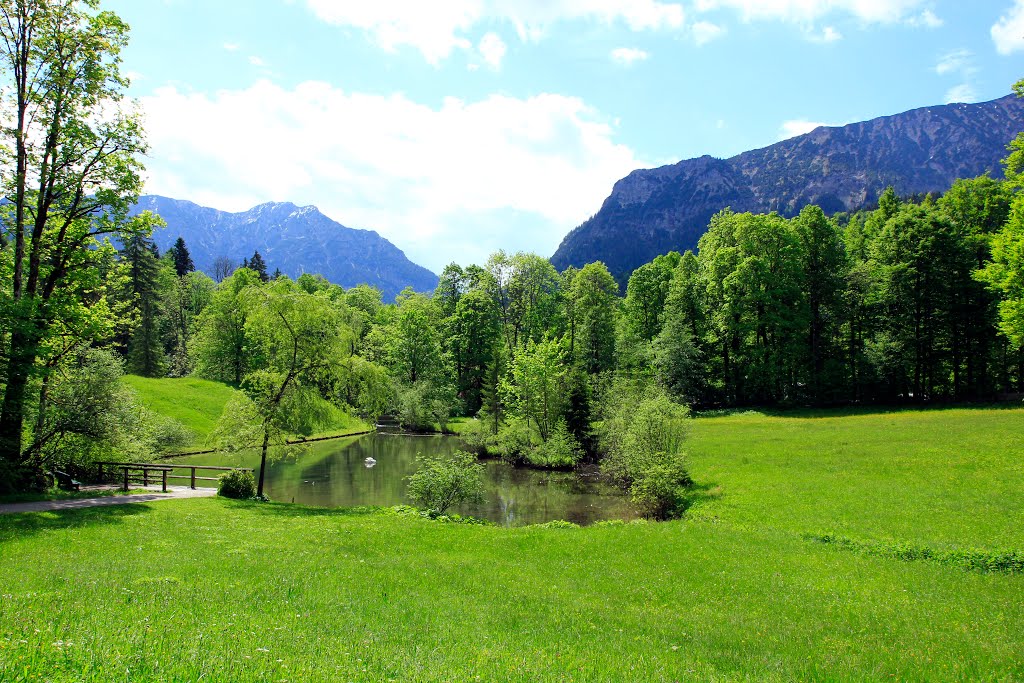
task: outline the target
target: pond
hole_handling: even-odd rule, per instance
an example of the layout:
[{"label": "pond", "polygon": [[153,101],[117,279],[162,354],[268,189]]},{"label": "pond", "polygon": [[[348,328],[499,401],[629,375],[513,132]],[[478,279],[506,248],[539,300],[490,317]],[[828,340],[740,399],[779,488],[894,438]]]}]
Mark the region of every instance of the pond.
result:
[{"label": "pond", "polygon": [[[313,443],[297,456],[281,459],[268,466],[265,482],[266,493],[273,500],[325,507],[408,505],[405,477],[416,471],[416,453],[449,454],[463,446],[455,436],[421,436],[373,433],[357,437]],[[485,499],[482,504],[456,508],[455,512],[490,520],[505,526],[517,526],[561,519],[583,525],[606,519],[634,519],[637,515],[626,497],[616,488],[587,475],[574,472],[551,472],[512,467],[498,460],[486,460]],[[190,464],[226,465],[258,468],[259,454],[211,454],[178,458],[178,462]],[[376,460],[375,464],[367,466],[366,458]]]}]

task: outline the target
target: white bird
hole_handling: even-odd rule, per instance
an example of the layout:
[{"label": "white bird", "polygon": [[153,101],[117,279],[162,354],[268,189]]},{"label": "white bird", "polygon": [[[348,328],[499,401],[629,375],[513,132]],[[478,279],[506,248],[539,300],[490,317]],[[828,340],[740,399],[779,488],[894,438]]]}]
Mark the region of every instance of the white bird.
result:
[{"label": "white bird", "polygon": [[376,463],[377,462],[374,458],[370,457],[367,457],[364,462],[366,467],[369,468],[373,467]]}]

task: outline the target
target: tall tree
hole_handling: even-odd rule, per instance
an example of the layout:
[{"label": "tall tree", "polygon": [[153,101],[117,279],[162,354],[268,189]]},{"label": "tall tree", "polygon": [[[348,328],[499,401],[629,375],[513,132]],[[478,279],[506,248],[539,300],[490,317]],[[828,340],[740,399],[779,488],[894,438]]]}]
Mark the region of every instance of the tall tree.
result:
[{"label": "tall tree", "polygon": [[267,267],[265,261],[258,251],[254,251],[253,257],[243,264],[243,267],[248,268],[254,271],[262,282],[266,282],[270,279],[267,271]]},{"label": "tall tree", "polygon": [[166,361],[162,326],[165,318],[164,299],[172,290],[174,283],[163,277],[161,261],[155,256],[152,239],[144,235],[133,235],[126,242],[121,255],[127,266],[132,327],[127,346],[128,367],[132,372],[148,377],[162,376],[166,368]]},{"label": "tall tree", "polygon": [[4,127],[0,149],[14,154],[3,162],[13,171],[4,179],[5,204],[0,215],[0,253],[10,269],[5,268],[3,326],[11,332],[5,341],[6,383],[0,415],[0,459],[9,463],[21,460],[23,425],[27,409],[26,388],[46,339],[55,325],[55,299],[71,297],[80,274],[94,265],[98,240],[105,236],[122,236],[151,229],[152,219],[129,220],[127,214],[141,187],[139,157],[145,148],[138,119],[121,108],[126,80],[119,72],[119,55],[127,40],[128,27],[113,13],[98,11],[95,2],[83,3],[72,0],[7,0],[0,3],[1,108],[10,113],[10,125]]},{"label": "tall tree", "polygon": [[185,276],[186,274],[195,270],[195,267],[189,251],[184,240],[180,235],[172,246],[170,250],[176,275],[180,278]]},{"label": "tall tree", "polygon": [[613,368],[615,363],[615,336],[618,311],[618,285],[603,262],[594,262],[586,265],[574,275],[571,290],[568,295],[572,302],[575,325],[575,347],[576,360],[585,371],[592,374]]}]

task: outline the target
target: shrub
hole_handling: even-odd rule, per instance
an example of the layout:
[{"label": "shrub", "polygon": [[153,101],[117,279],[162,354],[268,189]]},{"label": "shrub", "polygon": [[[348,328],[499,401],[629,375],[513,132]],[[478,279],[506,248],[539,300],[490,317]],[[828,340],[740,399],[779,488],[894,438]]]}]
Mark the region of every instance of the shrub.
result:
[{"label": "shrub", "polygon": [[494,435],[492,434],[488,425],[484,420],[478,419],[474,419],[466,423],[459,435],[462,441],[468,446],[470,450],[478,455],[485,455],[489,453],[489,449],[494,446]]},{"label": "shrub", "polygon": [[523,419],[514,419],[502,426],[495,439],[495,449],[504,460],[513,464],[522,464],[528,461],[528,457],[534,446],[534,431]]},{"label": "shrub", "polygon": [[606,456],[601,468],[629,490],[632,500],[645,515],[658,519],[664,519],[678,514],[685,508],[686,488],[692,484],[687,468],[683,445],[688,429],[689,408],[673,401],[661,390],[655,387],[640,391],[629,387],[613,387],[610,392],[601,429],[602,444]]},{"label": "shrub", "polygon": [[439,455],[417,455],[418,471],[408,477],[408,496],[419,505],[438,515],[442,515],[449,507],[465,502],[480,502],[483,498],[483,483],[482,478],[484,466],[478,462],[473,454],[463,451],[456,451],[450,459]]},{"label": "shrub", "polygon": [[538,445],[528,453],[527,458],[531,464],[539,467],[558,468],[571,468],[578,464],[583,456],[583,450],[576,438],[569,432],[564,421],[560,421],[553,429],[547,440]]},{"label": "shrub", "polygon": [[218,495],[229,498],[238,499],[253,499],[256,495],[256,483],[254,475],[251,471],[241,470],[233,470],[219,477]]},{"label": "shrub", "polygon": [[691,483],[682,454],[667,455],[662,453],[657,461],[648,465],[635,476],[630,487],[631,500],[645,516],[657,519],[665,519],[677,515],[684,510],[686,501],[685,488]]}]

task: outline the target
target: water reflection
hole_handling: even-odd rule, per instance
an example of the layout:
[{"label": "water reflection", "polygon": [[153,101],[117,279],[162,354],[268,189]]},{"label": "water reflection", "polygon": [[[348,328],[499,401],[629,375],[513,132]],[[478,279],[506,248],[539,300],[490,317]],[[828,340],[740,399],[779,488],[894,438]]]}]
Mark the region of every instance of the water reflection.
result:
[{"label": "water reflection", "polygon": [[[417,453],[450,454],[461,446],[455,437],[370,434],[364,436],[313,444],[297,458],[278,461],[267,467],[266,492],[274,500],[329,507],[344,507],[362,505],[388,506],[410,502],[406,495],[406,477],[416,470],[415,457]],[[515,526],[561,519],[584,525],[605,519],[631,519],[636,516],[627,499],[615,489],[590,477],[572,472],[545,472],[511,467],[499,461],[486,461],[485,503],[459,508],[457,512],[488,519],[504,525]],[[214,454],[182,458],[183,462],[198,464],[225,464],[258,467],[258,456],[254,454],[229,455]]]}]

